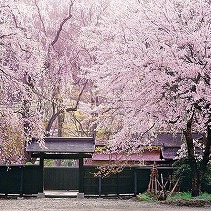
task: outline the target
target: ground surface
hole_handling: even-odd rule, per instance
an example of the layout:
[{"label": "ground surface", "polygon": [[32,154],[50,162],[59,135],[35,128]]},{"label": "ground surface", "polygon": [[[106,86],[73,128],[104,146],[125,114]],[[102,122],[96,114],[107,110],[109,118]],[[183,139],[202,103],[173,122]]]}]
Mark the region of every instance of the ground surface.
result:
[{"label": "ground surface", "polygon": [[3,211],[67,211],[71,210],[78,211],[211,211],[211,207],[197,208],[184,207],[164,205],[156,203],[152,203],[140,202],[136,200],[132,199],[123,200],[119,199],[92,199],[94,198],[89,199],[85,198],[86,199],[68,198],[45,198],[41,199],[33,198],[31,199],[0,199],[0,210]]}]

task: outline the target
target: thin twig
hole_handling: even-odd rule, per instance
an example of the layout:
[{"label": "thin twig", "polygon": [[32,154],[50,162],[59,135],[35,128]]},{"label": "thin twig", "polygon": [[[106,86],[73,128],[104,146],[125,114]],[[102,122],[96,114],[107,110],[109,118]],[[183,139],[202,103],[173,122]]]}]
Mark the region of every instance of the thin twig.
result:
[{"label": "thin twig", "polygon": [[59,37],[64,25],[72,16],[71,11],[73,4],[72,0],[70,5],[69,6],[69,10],[68,15],[65,19],[64,18],[60,24],[58,31],[57,30],[56,35],[54,39],[51,43],[52,46],[58,41]]},{"label": "thin twig", "polygon": [[41,15],[40,9],[37,3],[37,0],[34,0],[35,4],[36,7],[38,12],[39,18],[41,22],[44,34],[45,34],[46,37],[47,35],[45,25]]}]

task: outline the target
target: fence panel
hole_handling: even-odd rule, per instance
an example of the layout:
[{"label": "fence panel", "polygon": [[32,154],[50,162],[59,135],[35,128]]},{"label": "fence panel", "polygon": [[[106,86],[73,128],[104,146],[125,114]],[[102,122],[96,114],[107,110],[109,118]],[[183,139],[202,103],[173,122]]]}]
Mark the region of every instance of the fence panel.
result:
[{"label": "fence panel", "polygon": [[118,194],[134,194],[135,189],[134,185],[135,186],[134,168],[125,168],[124,171],[120,172],[118,175]]},{"label": "fence panel", "polygon": [[11,167],[4,166],[0,166],[0,193],[3,194],[30,194],[37,193],[42,191],[42,180],[40,176],[40,170],[39,166],[9,166]]},{"label": "fence panel", "polygon": [[135,170],[137,182],[135,183],[137,184],[136,191],[137,189],[136,193],[142,193],[146,191],[149,183],[150,175],[150,169],[148,168],[143,168],[139,167],[141,168],[136,168]]},{"label": "fence panel", "polygon": [[43,181],[40,171],[41,173],[42,169],[40,166],[24,166],[23,185],[23,193],[26,194],[35,194],[43,191]]},{"label": "fence panel", "polygon": [[21,189],[21,183],[20,185],[21,177],[21,167],[17,166],[16,166],[9,168],[6,166],[1,166],[0,169],[0,193],[7,194],[11,194],[20,193]]},{"label": "fence panel", "polygon": [[101,192],[99,188],[100,188],[99,185],[99,179],[101,178],[97,177],[94,177],[94,173],[98,172],[97,171],[96,167],[92,166],[84,166],[84,191],[85,195],[99,195],[100,191]]},{"label": "fence panel", "polygon": [[45,167],[44,170],[44,189],[47,190],[78,190],[79,186],[79,169],[74,167]]},{"label": "fence panel", "polygon": [[94,173],[98,172],[97,171],[96,167],[90,166],[86,166],[84,169],[84,191],[85,195],[92,195],[90,194],[96,195],[100,195],[117,194],[115,195],[122,194],[129,194],[134,193],[134,168],[126,168],[121,172],[110,176],[105,178],[98,177],[94,177]]},{"label": "fence panel", "polygon": [[123,168],[125,169],[121,172],[110,176],[110,177],[102,179],[102,194],[129,194],[134,193],[134,169],[132,168]]},{"label": "fence panel", "polygon": [[114,174],[110,176],[102,179],[102,187],[101,185],[102,193],[103,195],[112,194],[119,194],[118,187],[119,183],[118,185],[118,174]]}]

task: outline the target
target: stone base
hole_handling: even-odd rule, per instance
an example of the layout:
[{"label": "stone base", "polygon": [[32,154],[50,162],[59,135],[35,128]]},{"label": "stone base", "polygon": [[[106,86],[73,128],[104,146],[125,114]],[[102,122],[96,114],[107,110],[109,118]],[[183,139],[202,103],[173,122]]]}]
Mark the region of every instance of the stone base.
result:
[{"label": "stone base", "polygon": [[80,199],[84,198],[84,193],[77,193],[77,198],[81,198]]},{"label": "stone base", "polygon": [[37,196],[37,198],[45,198],[45,193],[38,193]]}]

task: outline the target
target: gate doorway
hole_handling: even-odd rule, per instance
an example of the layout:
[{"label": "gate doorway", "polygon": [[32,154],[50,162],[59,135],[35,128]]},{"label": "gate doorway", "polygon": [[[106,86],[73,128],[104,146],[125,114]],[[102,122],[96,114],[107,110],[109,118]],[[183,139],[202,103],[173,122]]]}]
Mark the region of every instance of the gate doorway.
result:
[{"label": "gate doorway", "polygon": [[79,168],[77,167],[44,167],[44,190],[46,191],[56,190],[73,191],[75,192],[79,190]]},{"label": "gate doorway", "polygon": [[76,197],[79,191],[79,168],[77,167],[44,167],[44,189],[45,197],[72,197]]},{"label": "gate doorway", "polygon": [[44,167],[44,159],[71,159],[78,160],[79,165],[78,169],[79,170],[75,169],[71,172],[76,176],[78,171],[78,181],[76,178],[71,178],[71,175],[65,175],[72,170],[68,169],[61,169],[60,174],[63,170],[63,176],[66,177],[70,176],[70,181],[73,180],[77,183],[74,187],[78,187],[78,195],[84,195],[84,179],[83,158],[91,158],[93,153],[95,149],[95,142],[94,137],[76,137],[72,138],[62,137],[45,137],[45,147],[41,147],[34,139],[31,144],[27,146],[26,151],[30,154],[32,158],[40,158],[40,173],[42,180],[42,192],[43,194],[46,186],[47,186],[47,182],[45,179],[45,175],[47,176],[48,173],[51,174],[51,181],[47,181],[54,184],[54,187],[52,184],[51,188],[55,188],[56,191],[60,187],[67,190],[73,185],[73,181],[68,184],[70,185],[65,188],[65,184],[58,184],[59,180],[57,182],[55,173],[53,169],[45,170]]}]

